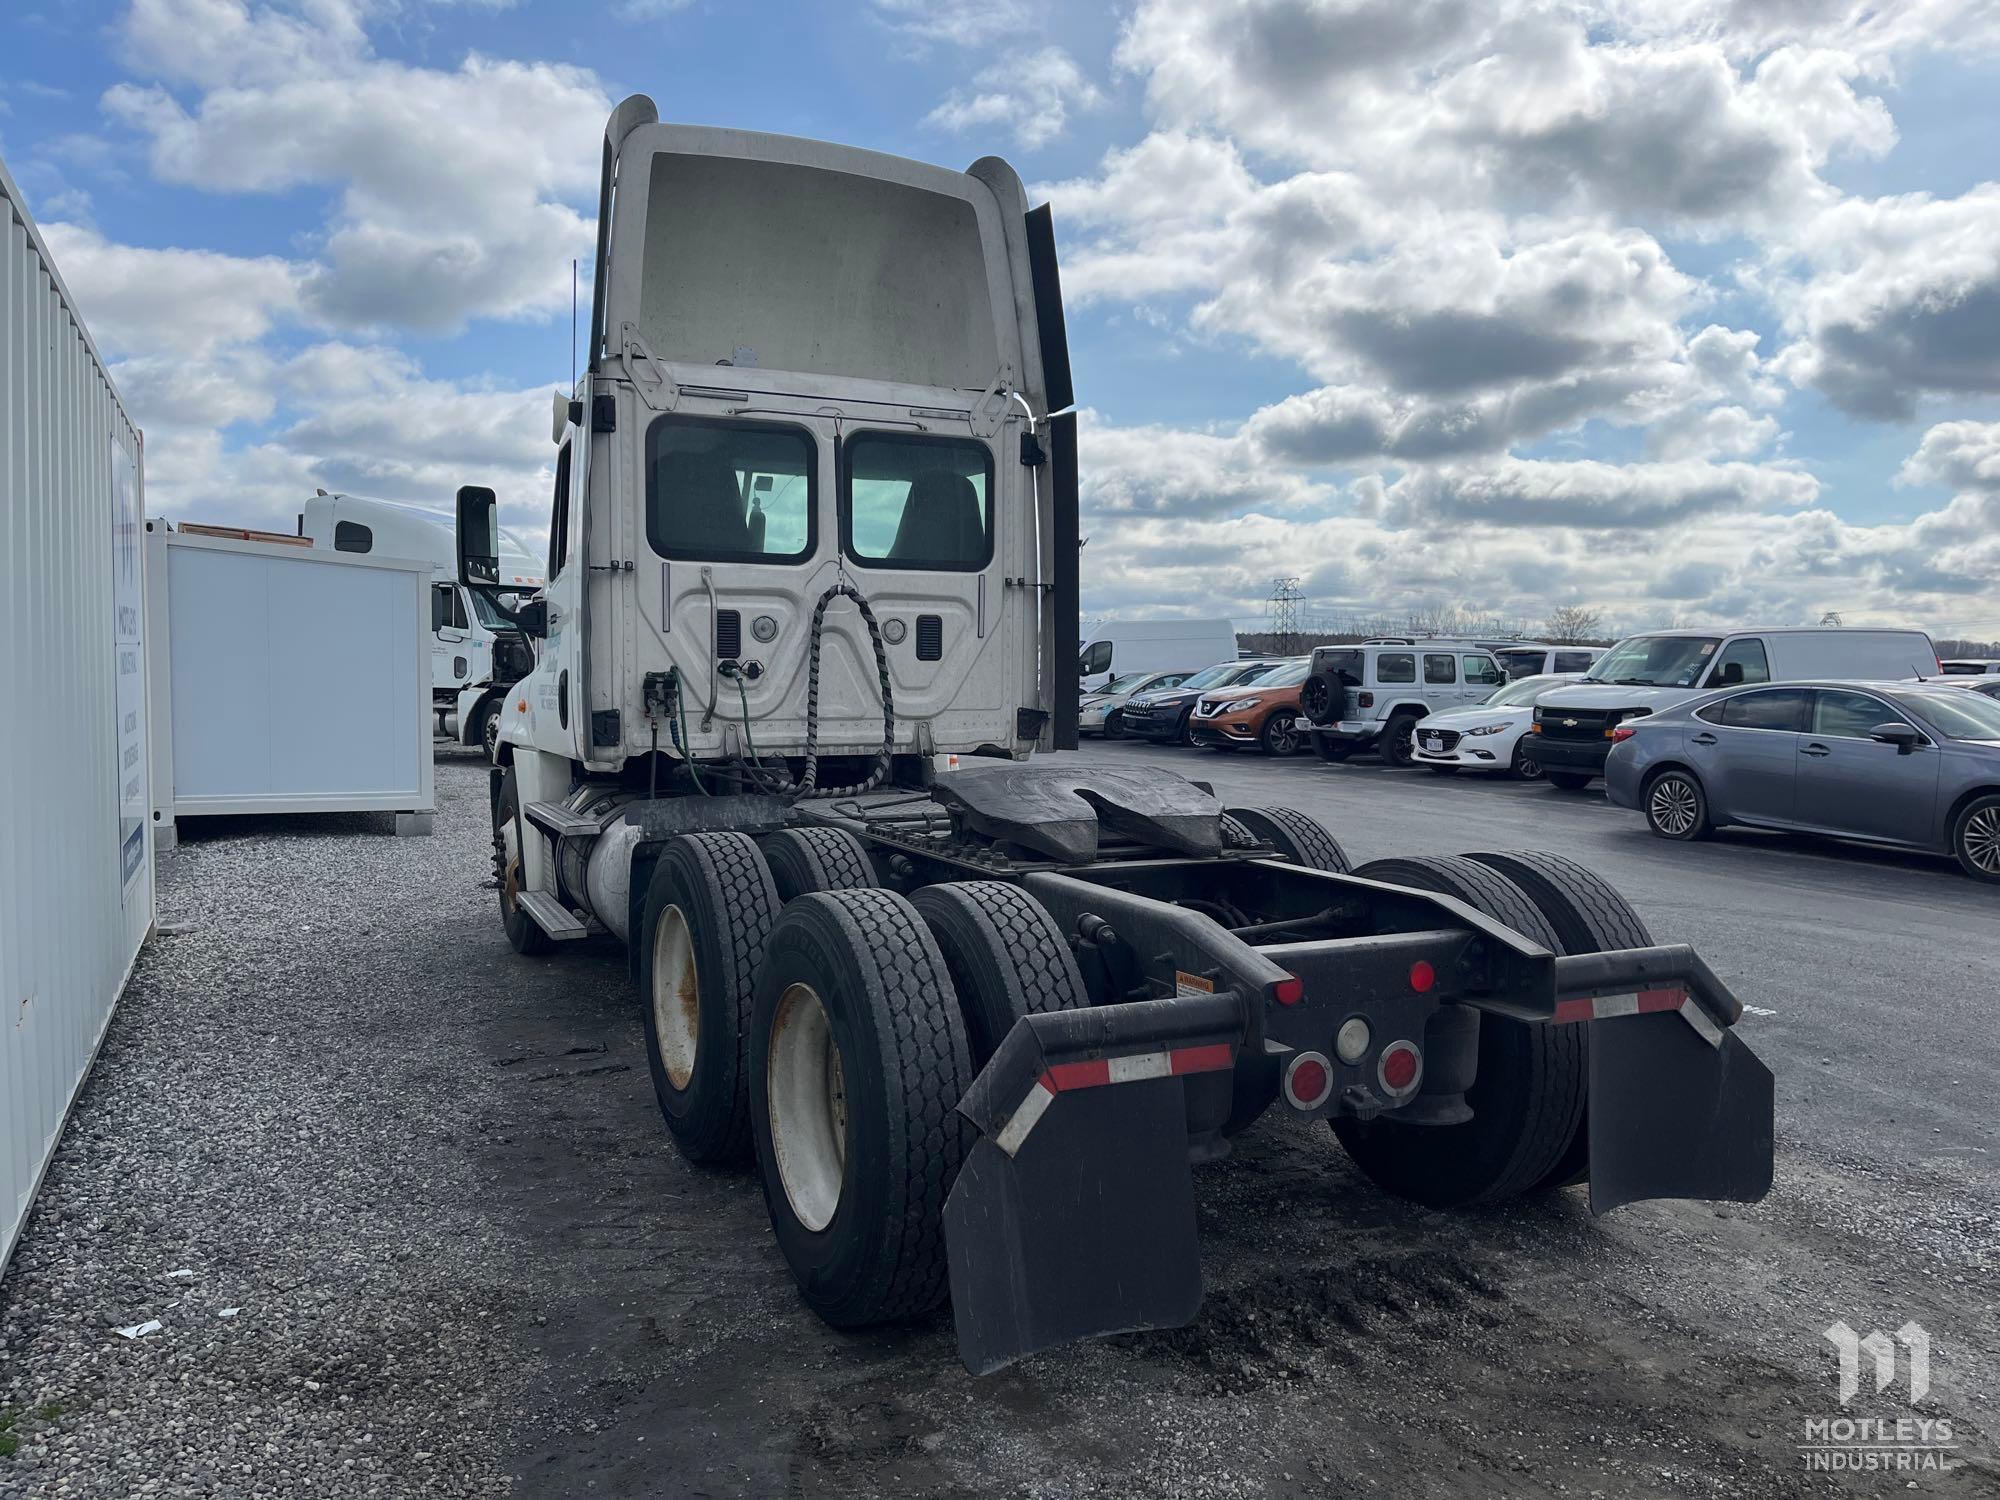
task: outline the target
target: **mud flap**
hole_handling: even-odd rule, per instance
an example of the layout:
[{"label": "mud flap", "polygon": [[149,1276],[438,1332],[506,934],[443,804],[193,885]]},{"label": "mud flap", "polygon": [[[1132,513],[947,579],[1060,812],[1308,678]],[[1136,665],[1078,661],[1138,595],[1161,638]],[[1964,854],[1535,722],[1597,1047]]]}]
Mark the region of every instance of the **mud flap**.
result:
[{"label": "mud flap", "polygon": [[952,1299],[961,1358],[972,1374],[986,1374],[1026,1355],[1082,1338],[1135,1330],[1183,1327],[1195,1317],[1203,1298],[1182,1078],[1170,1076],[1053,1094],[1011,1158],[991,1135],[978,1140],[965,1160],[944,1209]]},{"label": "mud flap", "polygon": [[1723,1030],[1714,1044],[1674,1010],[1595,1020],[1591,1024],[1588,1122],[1590,1201],[1594,1214],[1641,1199],[1676,1198],[1754,1202],[1764,1197],[1772,1185],[1774,1149],[1774,1082],[1772,1073],[1732,1031]]}]

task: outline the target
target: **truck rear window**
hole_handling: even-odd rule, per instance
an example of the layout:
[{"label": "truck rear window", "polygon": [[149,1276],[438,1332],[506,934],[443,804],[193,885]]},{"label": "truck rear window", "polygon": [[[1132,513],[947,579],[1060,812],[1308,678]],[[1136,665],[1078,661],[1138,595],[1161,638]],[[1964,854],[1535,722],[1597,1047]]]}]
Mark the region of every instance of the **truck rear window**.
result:
[{"label": "truck rear window", "polygon": [[647,438],[647,533],[653,549],[663,557],[729,561],[797,561],[813,551],[816,485],[814,440],[804,429],[765,423],[665,416],[654,421]]},{"label": "truck rear window", "polygon": [[844,548],[856,560],[889,567],[970,571],[985,567],[992,555],[991,454],[984,444],[967,439],[864,431],[844,444],[841,519]]}]

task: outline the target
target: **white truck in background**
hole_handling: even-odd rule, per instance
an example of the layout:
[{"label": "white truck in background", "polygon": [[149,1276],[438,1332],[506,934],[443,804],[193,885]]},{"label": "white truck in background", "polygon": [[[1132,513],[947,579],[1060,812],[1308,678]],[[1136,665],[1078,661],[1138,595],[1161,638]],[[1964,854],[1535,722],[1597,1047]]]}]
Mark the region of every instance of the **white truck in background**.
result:
[{"label": "white truck in background", "polygon": [[[535,657],[526,637],[504,618],[487,597],[456,582],[455,515],[414,504],[321,491],[308,501],[298,517],[298,534],[320,549],[426,560],[434,565],[430,621],[433,708],[440,731],[466,746],[482,746],[491,757],[497,733],[498,711],[505,690],[530,672]],[[518,599],[543,588],[543,566],[514,534],[499,530],[501,587]]]},{"label": "white truck in background", "polygon": [[1234,623],[1227,619],[1170,619],[1134,621],[1102,621],[1091,628],[1079,651],[1079,676],[1082,693],[1094,692],[1118,675],[1146,671],[1178,671],[1193,673],[1211,665],[1236,659],[1239,654]]}]

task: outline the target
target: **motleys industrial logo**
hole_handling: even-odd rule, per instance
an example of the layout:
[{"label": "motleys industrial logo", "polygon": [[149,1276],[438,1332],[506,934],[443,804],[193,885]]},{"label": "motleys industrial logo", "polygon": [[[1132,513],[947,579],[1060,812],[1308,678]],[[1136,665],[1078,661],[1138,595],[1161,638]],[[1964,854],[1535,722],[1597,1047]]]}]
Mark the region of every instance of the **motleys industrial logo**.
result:
[{"label": "motleys industrial logo", "polygon": [[[1819,1472],[1938,1472],[1958,1467],[1952,1456],[1958,1449],[1950,1419],[1914,1416],[1867,1416],[1843,1414],[1806,1418],[1800,1452],[1808,1470]],[[1901,1382],[1909,1406],[1923,1403],[1930,1389],[1931,1343],[1927,1331],[1915,1321],[1906,1322],[1891,1335],[1874,1330],[1863,1336],[1843,1320],[1831,1324],[1822,1335],[1836,1349],[1838,1399],[1843,1410],[1856,1401],[1867,1383],[1879,1397]]]}]

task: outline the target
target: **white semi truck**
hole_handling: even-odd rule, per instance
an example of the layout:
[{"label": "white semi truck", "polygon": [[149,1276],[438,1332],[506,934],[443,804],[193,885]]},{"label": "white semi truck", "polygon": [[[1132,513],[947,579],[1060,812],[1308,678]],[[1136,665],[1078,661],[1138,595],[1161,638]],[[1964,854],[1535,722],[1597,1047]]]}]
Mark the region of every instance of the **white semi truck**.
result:
[{"label": "white semi truck", "polygon": [[531,669],[534,655],[528,638],[502,614],[506,604],[540,590],[543,566],[511,531],[499,529],[498,571],[502,591],[500,603],[456,580],[455,517],[449,512],[412,504],[336,493],[320,489],[298,514],[298,534],[322,549],[427,560],[435,565],[429,621],[433,708],[439,731],[491,755],[497,743],[497,722],[504,692]]},{"label": "white semi truck", "polygon": [[[1202,1300],[1191,1170],[1267,1109],[1328,1123],[1365,1173],[1388,1190],[1446,1208],[1588,1182],[1594,1209],[1657,1196],[1758,1199],[1772,1180],[1772,1076],[1731,1030],[1742,1007],[1689,948],[1654,945],[1632,909],[1586,870],[1544,853],[1389,859],[1354,869],[1328,829],[1288,808],[1224,808],[1203,784],[1031,753],[1075,747],[1079,576],[1076,430],[1051,220],[995,157],[960,172],[807,140],[660,123],[648,98],[621,103],[606,128],[586,374],[557,406],[547,597],[507,612],[543,642],[535,669],[507,696],[491,798],[500,913],[512,946],[531,954],[600,928],[627,944],[659,1108],[682,1153],[699,1164],[754,1159],[778,1242],[809,1306],[842,1328],[908,1317],[952,1299],[962,1358],[977,1372],[1078,1336],[1186,1324]],[[504,589],[491,489],[459,490],[459,579],[498,598]]]}]

